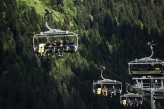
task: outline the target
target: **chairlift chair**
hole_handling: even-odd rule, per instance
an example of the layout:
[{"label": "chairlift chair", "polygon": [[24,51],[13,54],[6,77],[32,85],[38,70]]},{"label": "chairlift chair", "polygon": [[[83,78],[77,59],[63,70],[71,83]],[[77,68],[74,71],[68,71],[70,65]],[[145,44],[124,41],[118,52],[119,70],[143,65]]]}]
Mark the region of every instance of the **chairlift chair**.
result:
[{"label": "chairlift chair", "polygon": [[[45,55],[43,54],[52,53],[58,53],[59,49],[64,51],[62,52],[65,52],[72,53],[77,51],[78,45],[78,35],[72,32],[65,31],[53,29],[50,30],[45,32],[40,32],[40,34],[34,34],[33,39],[33,44],[34,52],[41,56]],[[56,40],[60,40],[59,39],[63,41],[63,45],[62,47],[60,46],[58,41]],[[50,40],[50,45],[47,46],[46,44],[47,40],[46,39]],[[67,40],[64,39],[68,38],[67,39]]]},{"label": "chairlift chair", "polygon": [[163,73],[164,67],[164,61],[161,60],[157,58],[153,59],[152,56],[154,55],[153,46],[155,44],[149,43],[148,45],[150,46],[152,54],[151,52],[151,55],[148,57],[143,58],[139,59],[136,59],[128,63],[128,68],[130,76],[131,75],[145,75],[143,76],[150,75],[162,75],[164,72]]},{"label": "chairlift chair", "polygon": [[132,75],[161,75],[163,73],[164,67],[164,62],[162,60],[156,59],[150,59],[144,58],[142,59],[137,59],[128,63],[129,70],[129,74]]},{"label": "chairlift chair", "polygon": [[[63,46],[63,52],[65,52],[72,53],[77,51],[78,45],[78,39],[77,34],[73,33],[68,33],[70,34],[53,34],[55,35],[51,34],[50,35],[46,34],[35,34],[33,37],[33,44],[34,52],[41,56],[43,56],[43,55],[46,51],[50,51],[48,53],[58,53],[58,49],[62,48],[60,47],[61,46],[57,44],[60,42],[56,42],[60,37],[60,39],[65,38],[69,38],[74,37],[74,39],[77,39],[73,41],[75,42],[68,42],[68,41],[67,39],[66,43],[64,39]],[[51,44],[50,45],[46,45],[46,40],[47,38],[50,39],[51,43],[50,41]]]},{"label": "chairlift chair", "polygon": [[[60,30],[61,29],[53,29],[48,26],[47,20],[46,21],[46,26],[48,29],[48,31],[41,32],[38,34],[34,34],[33,39],[33,46],[34,52],[40,56],[44,56],[45,54],[52,53],[52,54],[57,53],[60,51],[64,52],[73,53],[71,52],[76,52],[78,47],[78,35],[73,32]],[[62,46],[59,44],[60,42],[56,40],[60,40],[59,39],[63,41],[62,44]],[[47,45],[46,42],[48,41],[46,40],[47,38],[50,42],[51,43]],[[47,15],[46,14],[46,19],[47,19]],[[47,14],[49,14],[48,12]],[[65,40],[66,39],[68,40]]]},{"label": "chairlift chair", "polygon": [[132,93],[128,93],[128,94],[121,95],[120,98],[120,102],[123,106],[130,107],[138,107],[142,105],[143,99],[142,95]]},{"label": "chairlift chair", "polygon": [[107,79],[103,77],[103,70],[106,68],[102,66],[98,69],[101,69],[101,76],[102,80],[98,80],[93,82],[93,93],[96,95],[110,96],[108,95],[112,96],[110,97],[120,95],[122,92],[122,82],[120,82],[115,80]]},{"label": "chairlift chair", "polygon": [[109,96],[113,97],[111,96],[117,96],[121,94],[122,92],[122,82],[121,82],[114,80],[106,79],[108,80],[100,80],[93,82],[93,93],[97,95]]}]

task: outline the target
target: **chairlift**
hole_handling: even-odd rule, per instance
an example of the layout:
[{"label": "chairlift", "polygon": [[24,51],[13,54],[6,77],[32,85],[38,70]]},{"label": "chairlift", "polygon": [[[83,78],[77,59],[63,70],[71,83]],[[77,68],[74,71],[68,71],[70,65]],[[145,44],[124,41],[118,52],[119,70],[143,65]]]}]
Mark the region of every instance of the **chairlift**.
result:
[{"label": "chairlift", "polygon": [[101,76],[102,80],[98,80],[93,82],[93,93],[96,95],[111,96],[111,97],[120,95],[122,92],[122,82],[116,81],[117,80],[106,79],[102,76],[103,70],[102,68],[101,70]]},{"label": "chairlift", "polygon": [[[78,39],[77,34],[73,34],[59,35],[47,35],[35,34],[33,37],[33,44],[34,52],[41,56],[43,56],[48,53],[58,53],[59,51],[59,50],[61,51],[62,49],[64,53],[65,52],[72,53],[77,51],[78,45]],[[61,39],[65,37],[74,37],[76,38],[76,42],[67,42],[68,40],[66,41],[65,39],[62,43],[63,43],[62,46],[60,46],[61,42],[60,41],[61,40],[63,40]],[[48,44],[47,39],[47,37],[50,41],[48,45],[47,42]],[[60,38],[60,40],[59,40],[59,39],[56,38]]]},{"label": "chairlift", "polygon": [[162,75],[164,68],[164,61],[161,60],[157,58],[155,59],[152,58],[153,54],[154,54],[153,47],[154,43],[153,45],[152,42],[148,43],[149,47],[150,46],[152,54],[151,52],[151,55],[148,57],[143,58],[139,59],[136,59],[128,63],[128,68],[130,76],[131,75]]},{"label": "chairlift", "polygon": [[62,30],[58,29],[53,29],[48,26],[47,19],[46,22],[46,26],[48,29],[48,31],[41,32],[38,34],[34,34],[33,39],[33,48],[35,53],[39,56],[45,56],[47,54],[51,54],[49,53],[53,54],[62,52],[63,53],[67,52],[68,53],[76,52],[78,47],[78,35],[72,32]]},{"label": "chairlift", "polygon": [[142,105],[143,99],[142,95],[132,93],[128,93],[128,94],[121,95],[120,98],[120,102],[123,106],[130,107],[140,107]]},{"label": "chairlift", "polygon": [[99,80],[95,82],[93,82],[93,93],[99,95],[108,96],[112,96],[110,97],[120,95],[122,92],[122,83],[118,81],[114,80]]}]

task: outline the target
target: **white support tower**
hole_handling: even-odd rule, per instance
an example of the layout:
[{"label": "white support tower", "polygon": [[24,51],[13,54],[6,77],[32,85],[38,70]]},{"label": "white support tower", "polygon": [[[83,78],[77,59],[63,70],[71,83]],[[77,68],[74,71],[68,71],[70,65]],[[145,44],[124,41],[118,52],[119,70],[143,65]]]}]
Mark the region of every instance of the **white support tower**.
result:
[{"label": "white support tower", "polygon": [[139,89],[145,92],[146,91],[150,92],[149,93],[149,95],[151,99],[151,109],[156,109],[156,100],[160,99],[164,99],[164,77],[154,77],[148,76],[144,76],[140,78],[135,78],[135,77],[131,79],[135,81],[134,85],[134,89]]}]

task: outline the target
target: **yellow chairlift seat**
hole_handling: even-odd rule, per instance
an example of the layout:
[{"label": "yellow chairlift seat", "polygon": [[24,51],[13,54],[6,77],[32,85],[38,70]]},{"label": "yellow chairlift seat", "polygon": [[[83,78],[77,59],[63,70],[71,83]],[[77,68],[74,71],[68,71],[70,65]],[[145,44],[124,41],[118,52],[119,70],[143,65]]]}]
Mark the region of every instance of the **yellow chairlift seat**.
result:
[{"label": "yellow chairlift seat", "polygon": [[101,88],[97,88],[97,94],[100,95],[101,93]]},{"label": "yellow chairlift seat", "polygon": [[46,44],[43,43],[39,44],[39,48],[38,53],[41,54],[41,57],[44,52],[44,49],[45,45]]},{"label": "yellow chairlift seat", "polygon": [[155,70],[160,70],[160,68],[155,68]]},{"label": "yellow chairlift seat", "polygon": [[122,102],[124,103],[122,103],[125,107],[126,103],[126,99],[125,98]]}]

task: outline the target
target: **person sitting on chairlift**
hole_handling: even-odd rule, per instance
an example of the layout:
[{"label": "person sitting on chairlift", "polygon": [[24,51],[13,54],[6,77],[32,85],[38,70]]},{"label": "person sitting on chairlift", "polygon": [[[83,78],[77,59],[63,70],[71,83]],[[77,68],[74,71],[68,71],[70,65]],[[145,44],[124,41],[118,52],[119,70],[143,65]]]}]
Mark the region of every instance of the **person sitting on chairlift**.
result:
[{"label": "person sitting on chairlift", "polygon": [[138,102],[136,97],[133,101],[133,107],[134,107],[138,106]]},{"label": "person sitting on chairlift", "polygon": [[53,43],[52,41],[52,45],[53,49],[52,52],[55,53],[56,48],[57,44],[56,39]]},{"label": "person sitting on chairlift", "polygon": [[67,43],[65,39],[63,42],[63,47],[64,51],[68,51],[68,47],[66,43]]},{"label": "person sitting on chairlift", "polygon": [[128,98],[127,101],[126,106],[132,106],[131,100]]},{"label": "person sitting on chairlift", "polygon": [[58,44],[58,56],[61,57],[63,56],[63,51],[64,53],[63,48],[63,41],[61,39]]},{"label": "person sitting on chairlift", "polygon": [[126,106],[126,99],[123,99],[122,102],[123,106]]},{"label": "person sitting on chairlift", "polygon": [[111,98],[113,95],[116,96],[116,89],[114,85],[113,85],[111,94]]},{"label": "person sitting on chairlift", "polygon": [[47,42],[45,44],[45,51],[44,55],[48,52],[50,51],[51,41],[50,43],[49,38],[45,38],[47,39]]},{"label": "person sitting on chairlift", "polygon": [[108,90],[108,93],[112,94],[111,95],[111,97],[116,96],[116,89],[114,85],[113,86],[113,87]]},{"label": "person sitting on chairlift", "polygon": [[104,88],[102,88],[102,94],[105,96],[107,96],[107,89],[104,85]]}]

